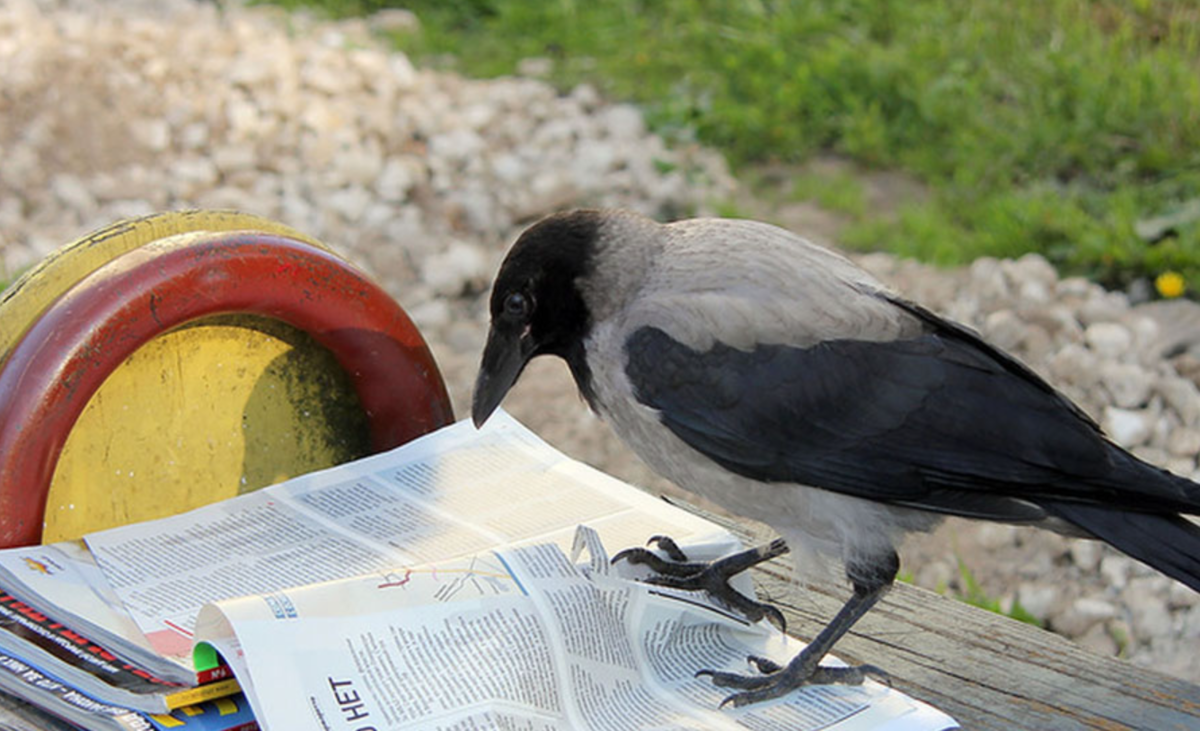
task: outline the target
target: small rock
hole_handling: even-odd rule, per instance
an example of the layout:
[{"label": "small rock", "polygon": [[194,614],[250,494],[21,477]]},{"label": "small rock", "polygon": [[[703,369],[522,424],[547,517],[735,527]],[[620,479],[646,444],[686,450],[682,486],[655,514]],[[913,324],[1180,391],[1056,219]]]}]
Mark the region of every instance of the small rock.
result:
[{"label": "small rock", "polygon": [[1132,585],[1126,595],[1130,610],[1130,619],[1132,628],[1136,636],[1143,639],[1164,636],[1170,632],[1172,621],[1165,602],[1158,595],[1135,592]]},{"label": "small rock", "polygon": [[1157,447],[1144,445],[1136,447],[1131,451],[1140,459],[1150,464],[1161,466],[1165,465],[1169,457],[1166,451]]},{"label": "small rock", "polygon": [[1106,292],[1098,287],[1094,287],[1089,290],[1090,297],[1079,307],[1078,314],[1080,322],[1087,326],[1100,323],[1114,323],[1126,314],[1129,309],[1129,304],[1126,298],[1119,292]]},{"label": "small rock", "polygon": [[450,296],[459,296],[473,288],[481,287],[483,281],[487,276],[487,260],[479,248],[462,242],[454,242],[442,253],[432,256],[425,261],[421,269],[422,280],[438,294]]},{"label": "small rock", "polygon": [[1088,326],[1084,333],[1086,343],[1099,357],[1116,361],[1126,354],[1132,344],[1132,336],[1128,329],[1121,325],[1111,322],[1097,322]]},{"label": "small rock", "polygon": [[1185,378],[1173,377],[1164,377],[1155,384],[1155,389],[1163,398],[1167,406],[1177,414],[1185,425],[1193,425],[1200,421],[1200,391],[1195,383]]},{"label": "small rock", "polygon": [[1195,457],[1200,451],[1200,430],[1184,427],[1173,430],[1167,437],[1166,447],[1169,453],[1175,456],[1182,456]]},{"label": "small rock", "polygon": [[1100,564],[1100,572],[1110,586],[1119,591],[1123,590],[1128,583],[1133,566],[1133,560],[1124,556],[1108,555],[1102,558]]},{"label": "small rock", "polygon": [[179,134],[179,142],[182,147],[186,149],[198,150],[207,146],[210,138],[209,126],[204,122],[198,121],[189,124],[183,127]]},{"label": "small rock", "polygon": [[[1134,409],[1145,405],[1151,393],[1152,381],[1150,374],[1138,365],[1123,363],[1107,363],[1100,368],[1100,376],[1115,405],[1124,409]],[[1100,325],[1095,324],[1088,332]]]},{"label": "small rock", "polygon": [[1051,623],[1055,630],[1069,637],[1080,637],[1096,624],[1115,617],[1118,609],[1109,602],[1096,597],[1083,597],[1076,600],[1052,619]]},{"label": "small rock", "polygon": [[[1200,606],[1200,594],[1191,589],[1183,583],[1176,581],[1172,581],[1170,587],[1168,595],[1168,607],[1175,609],[1180,609]],[[1200,632],[1200,626],[1196,629]]]},{"label": "small rock", "polygon": [[1048,365],[1054,380],[1060,383],[1072,383],[1084,388],[1089,388],[1100,381],[1100,371],[1096,354],[1081,345],[1074,343],[1068,343],[1050,358]]},{"label": "small rock", "polygon": [[255,169],[257,165],[257,154],[253,146],[247,143],[236,143],[219,146],[212,154],[212,162],[226,175]]},{"label": "small rock", "polygon": [[375,190],[384,200],[398,202],[405,200],[409,192],[414,186],[421,175],[419,168],[419,163],[408,158],[390,158],[384,165],[375,182]]},{"label": "small rock", "polygon": [[61,203],[69,208],[73,208],[85,216],[91,215],[97,207],[97,201],[83,181],[75,175],[65,173],[54,176],[51,183],[51,188]]},{"label": "small rock", "polygon": [[632,105],[624,104],[618,104],[610,107],[600,113],[599,125],[604,129],[610,138],[631,140],[642,137],[645,133],[645,125],[641,111]]},{"label": "small rock", "polygon": [[345,221],[352,222],[359,220],[372,202],[372,197],[362,186],[352,185],[335,191],[327,197],[327,204],[330,209],[338,213]]},{"label": "small rock", "polygon": [[1115,442],[1127,448],[1131,448],[1144,444],[1151,436],[1153,429],[1153,419],[1146,410],[1132,410],[1109,406],[1104,409],[1103,429]]},{"label": "small rock", "polygon": [[987,340],[1002,349],[1010,351],[1016,350],[1024,340],[1027,324],[1011,310],[1004,309],[991,313],[984,322],[983,333]]},{"label": "small rock", "polygon": [[1103,551],[1102,544],[1096,541],[1083,539],[1072,541],[1069,547],[1069,552],[1073,563],[1086,573],[1094,572],[1099,566]]},{"label": "small rock", "polygon": [[134,139],[151,151],[156,153],[166,151],[170,145],[171,137],[170,125],[164,119],[140,119],[131,123],[131,129]]},{"label": "small rock", "polygon": [[1018,535],[1018,527],[1001,523],[981,522],[975,526],[976,539],[982,547],[993,550],[1011,546],[1016,543]]},{"label": "small rock", "polygon": [[1180,476],[1191,478],[1196,469],[1197,464],[1195,459],[1183,457],[1171,457],[1161,464],[1168,471]]},{"label": "small rock", "polygon": [[1078,644],[1096,654],[1103,656],[1114,656],[1121,650],[1120,646],[1113,636],[1107,622],[1096,622],[1085,633],[1075,638]]},{"label": "small rock", "polygon": [[1100,289],[1097,285],[1082,277],[1074,276],[1076,277],[1069,277],[1059,280],[1056,286],[1056,295],[1062,298],[1069,298],[1086,299],[1094,291]]},{"label": "small rock", "polygon": [[1059,592],[1056,586],[1038,582],[1025,582],[1020,585],[1017,592],[1016,599],[1025,610],[1040,620],[1047,620],[1059,599]]}]

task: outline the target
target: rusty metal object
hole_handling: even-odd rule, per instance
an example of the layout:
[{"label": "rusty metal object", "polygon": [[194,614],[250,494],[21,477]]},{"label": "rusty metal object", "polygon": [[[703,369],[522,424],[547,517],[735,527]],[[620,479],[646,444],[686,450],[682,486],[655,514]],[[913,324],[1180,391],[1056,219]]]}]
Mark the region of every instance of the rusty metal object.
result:
[{"label": "rusty metal object", "polygon": [[[228,345],[253,330],[280,341],[268,331],[282,323],[328,350],[348,380],[367,420],[372,451],[390,448],[449,422],[453,419],[444,385],[425,343],[400,307],[371,281],[326,250],[289,237],[252,232],[203,232],[172,235],[140,246],[108,261],[75,283],[41,313],[9,351],[0,374],[0,547],[40,541],[48,498],[60,456],[81,415],[113,374],[137,359],[141,349],[159,338],[183,337],[220,315],[216,328],[235,328],[219,335],[218,361],[236,370],[244,351]],[[148,479],[106,481],[103,454],[85,454],[81,463],[93,467],[90,485],[88,474],[76,475],[66,493],[112,503],[113,492],[136,480],[144,489],[120,520],[173,512],[247,487],[245,465],[253,461],[247,453],[240,474],[224,465],[222,474],[176,474],[174,482],[190,483],[194,493],[187,502],[168,495],[173,487]],[[152,398],[160,409],[175,409],[182,394],[195,391],[206,404],[224,398],[221,383],[181,382],[177,377],[162,396]],[[128,439],[128,430],[109,430],[92,450],[110,448],[112,440]],[[162,446],[169,451],[192,436],[162,431]],[[128,395],[164,385],[136,381],[121,386]],[[292,370],[279,383],[307,383],[305,372]],[[142,419],[155,434],[157,415],[147,412]],[[268,414],[262,428],[292,429],[294,424],[272,424]],[[179,344],[167,347],[163,357],[179,358]],[[207,424],[197,423],[181,427],[202,434]],[[99,527],[84,515],[73,523]],[[144,397],[131,399],[142,409],[150,409]],[[328,379],[315,378],[318,391],[328,387]],[[103,432],[102,422],[87,427],[89,432]],[[268,481],[291,475],[266,475]]]}]

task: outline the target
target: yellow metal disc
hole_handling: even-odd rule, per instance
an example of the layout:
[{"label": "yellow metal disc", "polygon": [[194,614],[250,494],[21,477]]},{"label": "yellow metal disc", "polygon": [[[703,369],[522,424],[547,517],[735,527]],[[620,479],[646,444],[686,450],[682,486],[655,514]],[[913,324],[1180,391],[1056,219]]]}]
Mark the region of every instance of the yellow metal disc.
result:
[{"label": "yellow metal disc", "polygon": [[21,276],[0,294],[0,362],[40,312],[52,302],[83,278],[115,257],[153,241],[183,233],[210,231],[214,232],[242,230],[286,236],[328,250],[324,244],[280,223],[258,216],[232,211],[190,210],[160,213],[114,223],[57,249]]},{"label": "yellow metal disc", "polygon": [[[256,316],[234,314],[210,317],[163,333],[131,354],[93,395],[70,433],[56,466],[45,511],[44,542],[70,539],[100,529],[172,514],[370,453],[370,431],[356,393],[333,355],[303,332],[281,322]],[[0,296],[0,354],[6,354],[47,305],[99,267],[114,258],[155,240],[200,231],[251,231],[285,236],[328,249],[288,227],[252,215],[198,211],[162,214],[119,223],[63,247],[27,273]]]}]

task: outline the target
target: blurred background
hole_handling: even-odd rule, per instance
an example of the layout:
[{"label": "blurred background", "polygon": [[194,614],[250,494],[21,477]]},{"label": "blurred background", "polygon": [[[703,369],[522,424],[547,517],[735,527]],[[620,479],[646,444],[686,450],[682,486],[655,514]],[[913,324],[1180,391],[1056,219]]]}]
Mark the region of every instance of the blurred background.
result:
[{"label": "blurred background", "polygon": [[[843,251],[902,293],[985,333],[1078,401],[1117,441],[1165,468],[1195,476],[1200,442],[1200,312],[1189,296],[1200,289],[1200,5],[1148,0],[834,0],[721,2],[697,0],[293,0],[256,4],[194,0],[6,0],[0,4],[0,284],[8,283],[51,250],[113,220],[176,208],[233,208],[267,216],[321,239],[373,274],[410,313],[433,348],[459,414],[465,414],[486,324],[484,302],[492,273],[517,232],[544,214],[573,206],[619,206],[664,219],[711,214],[766,219]],[[1019,529],[952,522],[905,551],[905,579],[1070,636],[1087,646],[1200,682],[1200,600],[1184,588],[1099,545]],[[585,409],[561,363],[535,363],[508,403],[511,411],[565,452],[654,491],[674,490],[644,469]]]},{"label": "blurred background", "polygon": [[[564,90],[588,81],[608,98],[635,101],[652,129],[675,143],[696,141],[720,151],[743,179],[777,197],[814,202],[841,217],[838,241],[855,249],[882,249],[940,264],[963,264],[983,255],[1009,257],[1037,251],[1065,273],[1082,274],[1113,288],[1138,284],[1137,297],[1151,294],[1145,284],[1164,272],[1177,271],[1188,284],[1200,283],[1200,9],[1195,3],[1147,0],[1016,0],[1004,3],[946,0],[750,0],[743,1],[567,0],[281,0],[286,7],[308,7],[340,16],[360,15],[391,6],[410,8],[420,20],[420,32],[394,32],[391,39],[416,60],[478,77],[532,72]],[[879,201],[870,197],[872,172],[883,170],[902,176],[906,184]],[[816,162],[832,156],[841,163],[832,171]],[[722,213],[742,213],[737,202],[726,201]],[[1169,295],[1179,288],[1174,281],[1161,287]]]}]

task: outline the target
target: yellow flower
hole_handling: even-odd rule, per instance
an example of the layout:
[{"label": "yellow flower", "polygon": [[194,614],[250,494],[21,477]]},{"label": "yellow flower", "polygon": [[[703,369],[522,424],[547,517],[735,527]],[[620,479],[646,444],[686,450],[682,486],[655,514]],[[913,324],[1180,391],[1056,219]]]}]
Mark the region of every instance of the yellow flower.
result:
[{"label": "yellow flower", "polygon": [[1155,286],[1158,293],[1165,298],[1176,298],[1183,294],[1186,289],[1186,283],[1183,277],[1179,273],[1172,271],[1167,271],[1159,275],[1155,280]]}]

